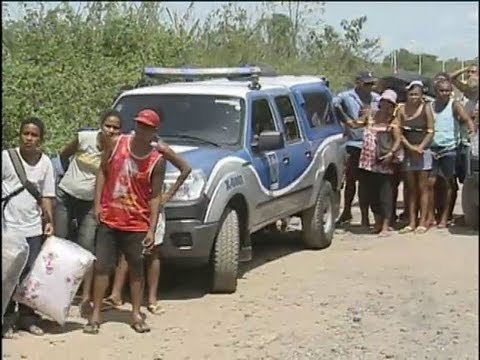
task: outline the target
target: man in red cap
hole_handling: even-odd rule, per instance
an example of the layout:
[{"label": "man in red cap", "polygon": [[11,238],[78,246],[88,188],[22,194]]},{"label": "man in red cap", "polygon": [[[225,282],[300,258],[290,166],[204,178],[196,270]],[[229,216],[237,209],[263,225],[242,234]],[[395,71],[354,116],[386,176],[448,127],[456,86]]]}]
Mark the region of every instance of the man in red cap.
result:
[{"label": "man in red cap", "polygon": [[155,111],[147,109],[139,112],[135,119],[136,123],[135,133],[114,138],[106,145],[102,154],[101,169],[96,179],[95,212],[99,225],[96,236],[96,258],[93,296],[94,304],[93,312],[84,329],[85,333],[98,334],[100,325],[102,302],[108,286],[109,274],[116,268],[118,251],[124,254],[129,266],[132,309],[132,327],[138,334],[150,331],[140,311],[144,287],[144,253],[153,248],[155,232],[160,211],[162,191],[165,172],[165,160],[160,152],[152,148],[151,144],[159,130],[160,118]]}]

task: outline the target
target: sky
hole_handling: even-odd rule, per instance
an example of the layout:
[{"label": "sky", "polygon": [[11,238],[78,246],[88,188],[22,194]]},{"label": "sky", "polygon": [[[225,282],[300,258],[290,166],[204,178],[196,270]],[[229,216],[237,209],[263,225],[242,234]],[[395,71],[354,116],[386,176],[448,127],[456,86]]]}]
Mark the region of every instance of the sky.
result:
[{"label": "sky", "polygon": [[[363,33],[369,37],[380,37],[385,56],[395,49],[404,48],[413,52],[419,52],[437,55],[441,61],[455,57],[466,60],[478,56],[479,26],[479,4],[476,0],[468,2],[326,2],[325,12],[322,16],[326,23],[340,30],[340,23],[342,19],[350,20],[365,15],[368,19]],[[203,20],[209,12],[221,6],[222,2],[195,2],[194,13]],[[168,8],[182,12],[187,9],[189,2],[164,2]],[[237,1],[237,3],[254,15],[258,3]],[[7,6],[12,14],[20,14],[20,7],[17,3],[9,2]],[[81,2],[71,2],[75,7],[80,6]],[[51,2],[48,6],[54,6],[59,2]]]}]

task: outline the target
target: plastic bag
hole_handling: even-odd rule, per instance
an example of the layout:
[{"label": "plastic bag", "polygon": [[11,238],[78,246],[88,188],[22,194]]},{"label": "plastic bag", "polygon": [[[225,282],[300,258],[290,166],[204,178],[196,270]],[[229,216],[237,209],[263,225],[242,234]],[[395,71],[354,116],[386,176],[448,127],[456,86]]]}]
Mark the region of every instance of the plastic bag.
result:
[{"label": "plastic bag", "polygon": [[25,238],[11,233],[2,233],[2,325],[5,311],[15,289],[19,282],[20,277],[24,269],[28,259],[29,251],[29,247]]},{"label": "plastic bag", "polygon": [[14,296],[15,301],[22,303],[41,313],[50,317],[63,326],[68,316],[71,304],[76,293],[85,274],[92,265],[95,259],[91,253],[73,242],[53,236],[51,236],[45,242],[30,272],[21,283]]},{"label": "plastic bag", "polygon": [[162,211],[159,216],[157,224],[157,226],[155,234],[155,239],[154,243],[155,245],[159,245],[163,243],[164,235],[165,237],[165,224],[166,220],[165,217],[165,213],[166,212]]}]

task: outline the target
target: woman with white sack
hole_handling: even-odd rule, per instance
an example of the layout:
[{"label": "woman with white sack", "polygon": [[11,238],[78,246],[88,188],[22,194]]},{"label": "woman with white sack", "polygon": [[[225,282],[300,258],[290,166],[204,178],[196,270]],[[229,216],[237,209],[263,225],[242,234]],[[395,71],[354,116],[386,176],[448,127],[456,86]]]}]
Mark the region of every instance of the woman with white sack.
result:
[{"label": "woman with white sack", "polygon": [[[71,143],[66,145],[60,154],[61,161],[66,164],[71,157],[70,163],[58,186],[55,213],[56,233],[58,237],[71,240],[90,252],[95,254],[95,236],[97,225],[93,209],[93,203],[95,192],[95,180],[100,167],[101,153],[106,139],[119,135],[121,127],[121,116],[117,110],[109,110],[102,114],[100,124],[100,129],[96,129],[79,131]],[[93,269],[90,269],[84,278],[80,311],[82,317],[86,317],[91,311],[91,290],[93,274]],[[72,238],[74,231],[72,225],[75,220],[77,228],[76,236]]]},{"label": "woman with white sack", "polygon": [[[160,306],[157,302],[157,294],[160,275],[160,253],[165,231],[165,213],[162,209],[158,221],[157,230],[155,236],[155,248],[147,255],[147,271],[148,301],[147,310],[153,314],[156,314],[162,311]],[[158,141],[155,145],[158,151],[162,153],[165,159],[177,168],[181,173],[172,187],[167,192],[163,194],[162,207],[172,198],[183,184],[191,172],[191,168],[188,163],[163,141]],[[107,307],[117,307],[122,305],[122,291],[125,284],[128,271],[128,265],[123,254],[116,270],[111,295],[104,300]]]},{"label": "woman with white sack", "polygon": [[[49,157],[42,152],[40,147],[45,135],[45,127],[43,121],[32,116],[22,122],[20,128],[20,146],[16,148],[2,151],[2,207],[3,211],[2,232],[15,234],[26,238],[29,248],[28,260],[20,278],[20,282],[30,270],[40,252],[44,238],[54,234],[53,220],[53,201],[55,197],[55,178],[53,165]],[[19,303],[19,310],[18,328],[29,332],[35,335],[42,335],[43,331],[39,326],[39,317],[31,308]],[[4,337],[11,337],[13,333],[13,328],[4,329]],[[6,315],[14,312],[15,305],[11,302],[6,311]]]}]

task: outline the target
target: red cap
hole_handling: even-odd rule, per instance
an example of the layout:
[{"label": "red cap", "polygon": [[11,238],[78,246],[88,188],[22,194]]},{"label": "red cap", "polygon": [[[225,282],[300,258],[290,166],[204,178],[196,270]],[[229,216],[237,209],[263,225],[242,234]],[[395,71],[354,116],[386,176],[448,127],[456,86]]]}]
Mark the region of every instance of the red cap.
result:
[{"label": "red cap", "polygon": [[149,126],[155,127],[159,127],[160,123],[160,119],[157,113],[153,110],[149,109],[145,109],[145,110],[140,111],[135,118],[136,121],[146,125]]}]

